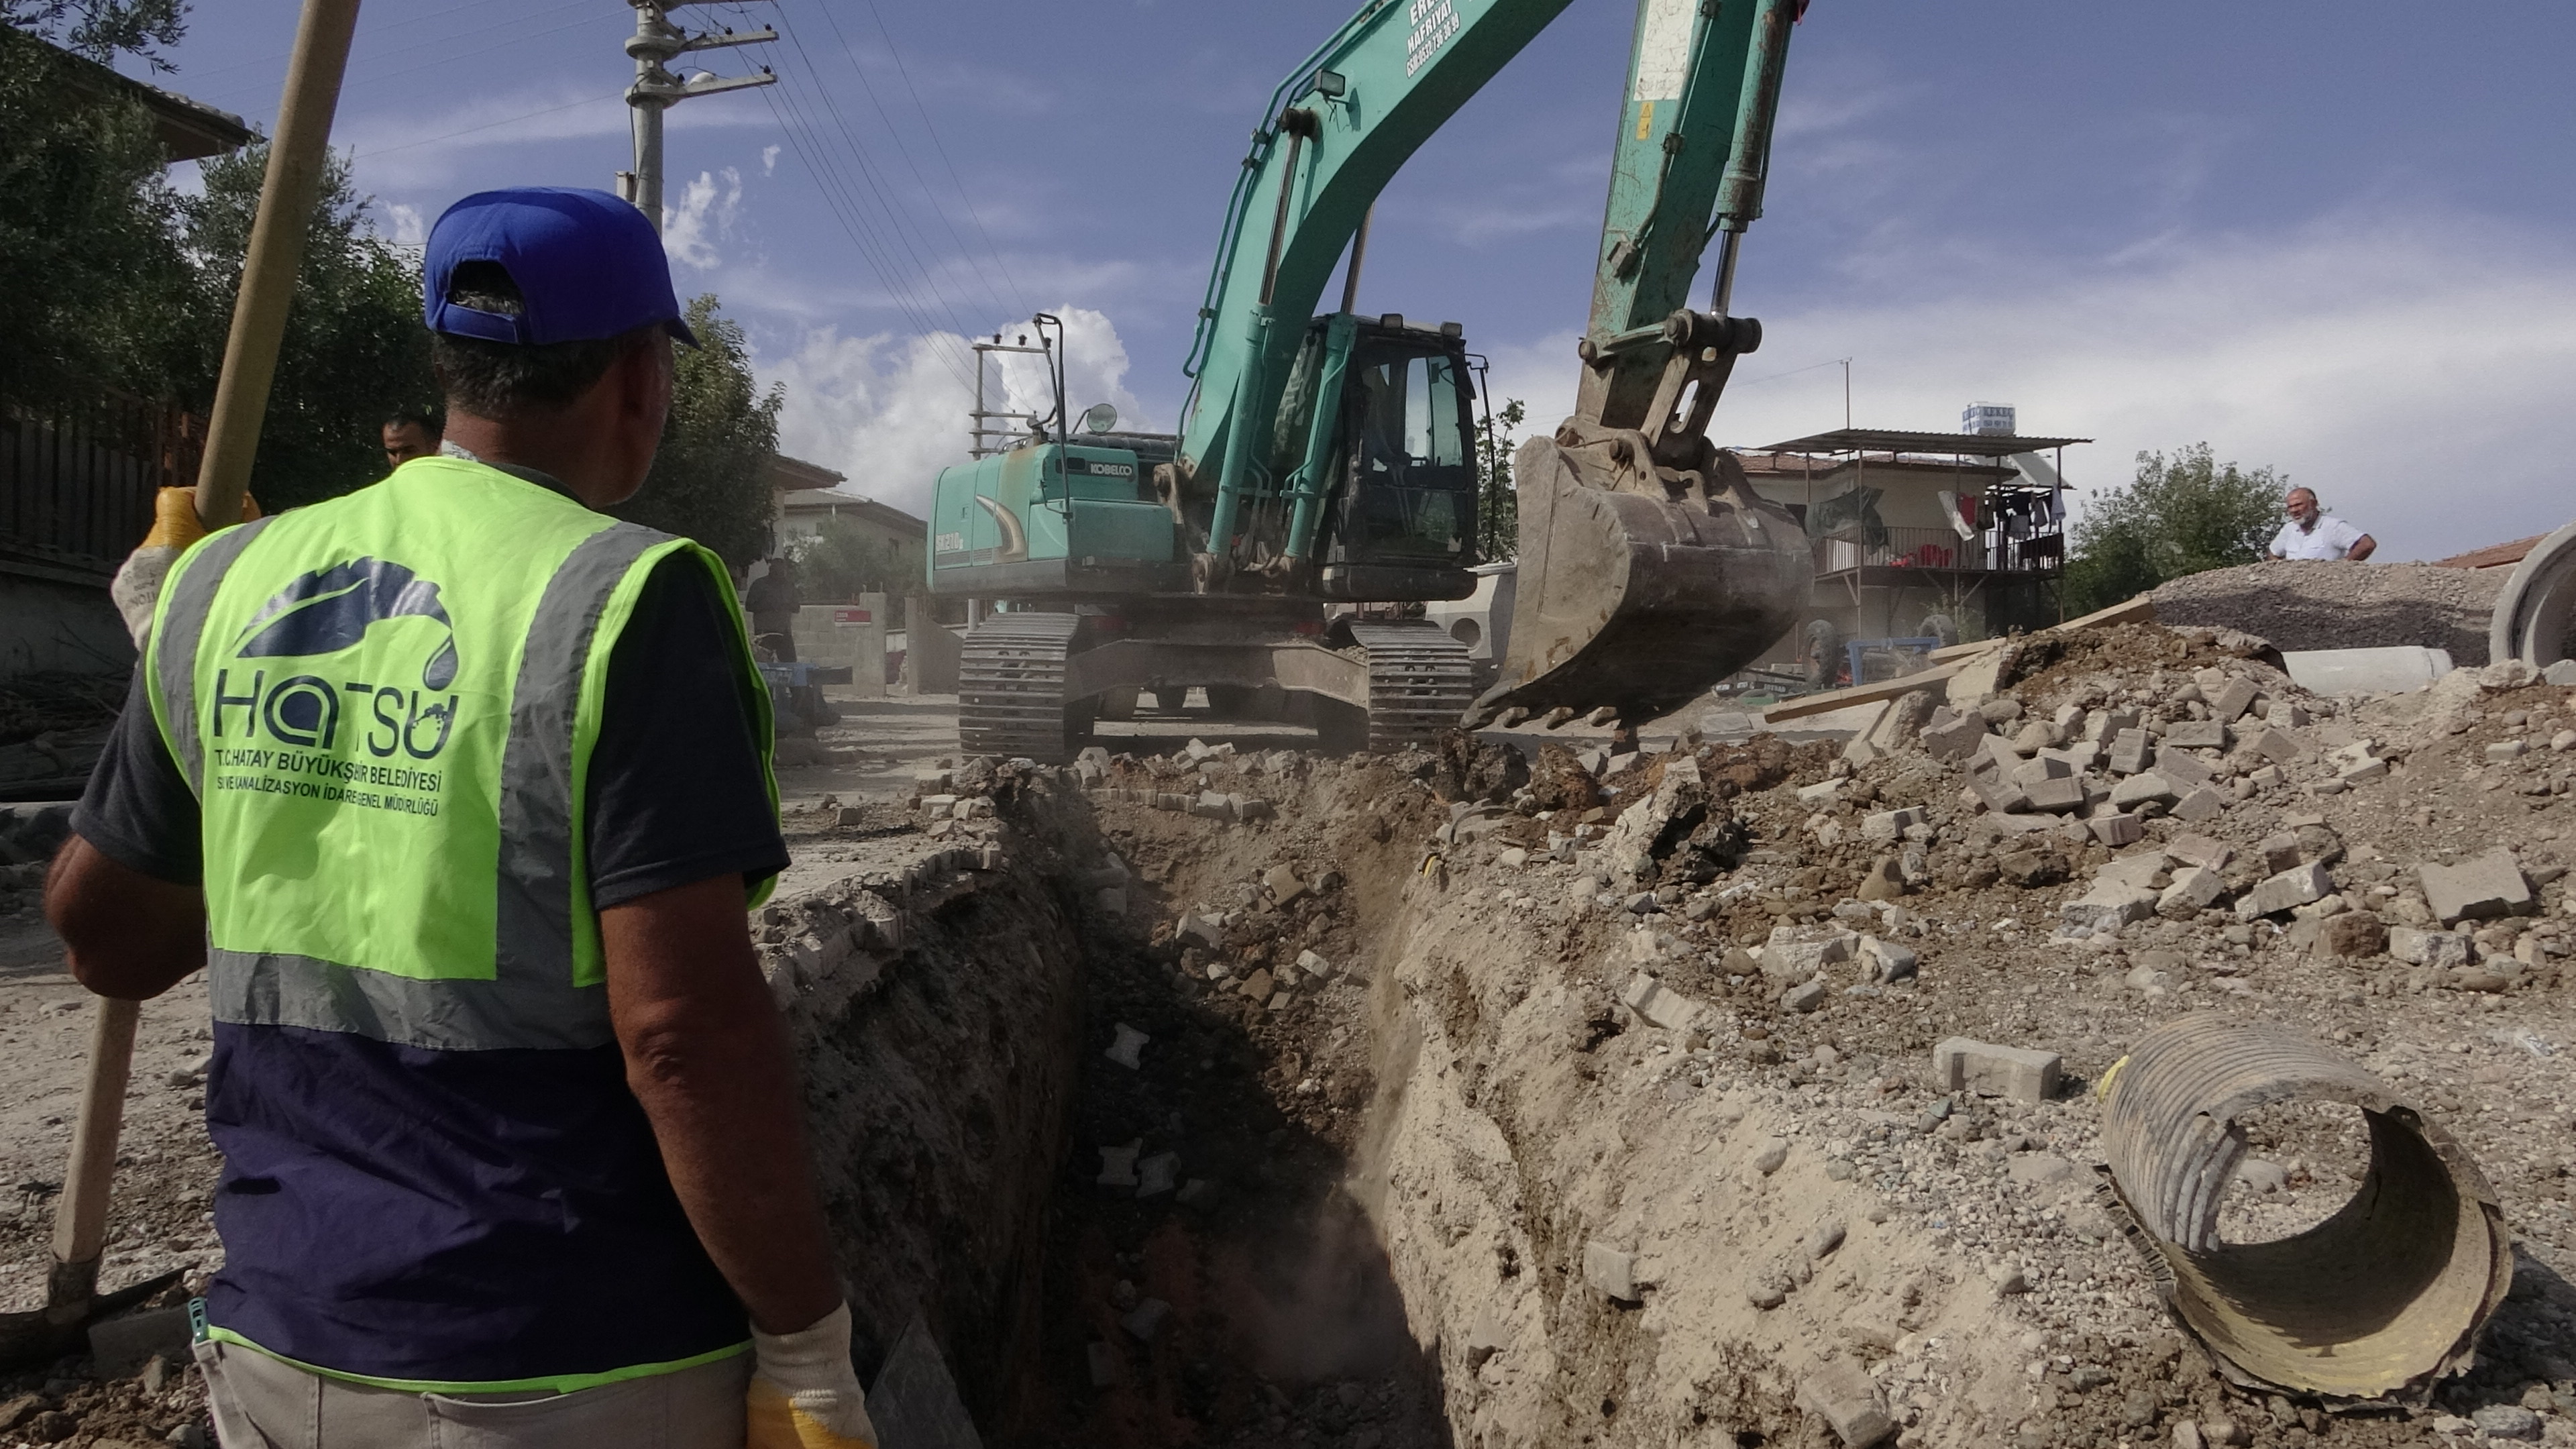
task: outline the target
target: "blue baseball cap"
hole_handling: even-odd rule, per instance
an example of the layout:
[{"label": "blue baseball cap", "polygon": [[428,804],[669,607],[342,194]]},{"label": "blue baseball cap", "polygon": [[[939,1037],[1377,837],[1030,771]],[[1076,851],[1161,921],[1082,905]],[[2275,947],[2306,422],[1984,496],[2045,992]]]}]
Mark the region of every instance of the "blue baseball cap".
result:
[{"label": "blue baseball cap", "polygon": [[[442,214],[431,230],[424,256],[424,322],[434,332],[521,345],[604,339],[659,321],[678,339],[695,346],[698,341],[682,319],[660,238],[636,207],[606,192],[575,188],[527,187],[480,192],[463,198]],[[458,265],[470,262],[495,262],[507,271],[525,300],[522,315],[512,316],[472,308],[448,300],[449,283]]]}]

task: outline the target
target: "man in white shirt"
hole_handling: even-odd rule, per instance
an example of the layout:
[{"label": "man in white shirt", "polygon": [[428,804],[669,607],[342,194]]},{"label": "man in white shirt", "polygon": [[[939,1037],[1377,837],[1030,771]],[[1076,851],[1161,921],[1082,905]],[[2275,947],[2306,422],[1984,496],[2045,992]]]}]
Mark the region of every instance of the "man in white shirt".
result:
[{"label": "man in white shirt", "polygon": [[2376,540],[2339,518],[2324,515],[2312,490],[2303,487],[2292,489],[2286,497],[2284,510],[2288,520],[2267,548],[2273,559],[2313,561],[2366,560],[2376,549]]}]

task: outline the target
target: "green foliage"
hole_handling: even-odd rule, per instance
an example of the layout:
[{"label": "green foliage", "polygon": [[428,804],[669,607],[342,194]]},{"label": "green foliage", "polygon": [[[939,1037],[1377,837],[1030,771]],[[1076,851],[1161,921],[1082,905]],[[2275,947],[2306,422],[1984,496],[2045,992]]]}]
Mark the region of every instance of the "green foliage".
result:
[{"label": "green foliage", "polygon": [[1476,440],[1479,485],[1476,550],[1481,562],[1508,561],[1517,557],[1517,497],[1513,475],[1514,430],[1527,419],[1524,402],[1513,398],[1491,415],[1492,431],[1479,430]]},{"label": "green foliage", "polygon": [[760,391],[749,366],[747,341],[740,324],[719,315],[717,299],[709,293],[689,302],[685,316],[702,346],[677,348],[673,403],[660,448],[646,483],[633,500],[613,512],[621,518],[692,538],[739,570],[768,553],[772,495],[766,468],[776,446],[782,387]]},{"label": "green foliage", "polygon": [[800,541],[795,550],[799,601],[813,603],[843,602],[872,591],[899,597],[924,590],[920,539],[896,541],[850,517],[825,517],[813,538]]},{"label": "green foliage", "polygon": [[2209,444],[2199,443],[2180,449],[2169,459],[2162,453],[2140,452],[2132,483],[2093,494],[2074,525],[2065,579],[2067,613],[2080,614],[2117,604],[2169,580],[2194,573],[2256,561],[2277,528],[2286,481],[2268,467],[2243,472],[2236,463],[2215,464]]},{"label": "green foliage", "polygon": [[0,25],[30,33],[92,61],[106,65],[118,54],[133,54],[146,60],[154,70],[170,70],[158,48],[176,45],[184,32],[185,0],[0,0]]},{"label": "green foliage", "polygon": [[[175,233],[179,200],[164,182],[164,154],[147,111],[125,94],[67,84],[85,64],[0,25],[0,275],[12,280],[0,290],[0,398],[45,409],[94,400],[102,388],[153,396],[186,349],[194,282]],[[0,0],[0,17],[18,21],[17,0]]]},{"label": "green foliage", "polygon": [[[307,236],[294,304],[289,312],[252,476],[253,492],[270,511],[320,501],[367,485],[385,474],[378,426],[395,408],[435,402],[436,388],[419,311],[420,281],[416,259],[384,242],[367,218],[369,201],[353,191],[345,159],[331,157]],[[179,205],[197,278],[193,364],[173,382],[182,403],[201,413],[210,407],[267,163],[265,144],[203,162],[204,194]]]}]

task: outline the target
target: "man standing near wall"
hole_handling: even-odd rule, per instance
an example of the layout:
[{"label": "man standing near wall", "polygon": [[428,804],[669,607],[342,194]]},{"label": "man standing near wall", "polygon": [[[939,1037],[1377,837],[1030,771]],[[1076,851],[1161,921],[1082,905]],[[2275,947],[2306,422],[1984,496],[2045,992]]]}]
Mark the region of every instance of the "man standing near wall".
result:
[{"label": "man standing near wall", "polygon": [[2332,561],[2336,560],[2365,561],[2376,549],[2375,539],[2341,519],[2323,514],[2314,491],[2303,487],[2291,489],[2284,500],[2287,520],[2267,550],[2275,560]]},{"label": "man standing near wall", "polygon": [[801,608],[797,595],[795,569],[793,559],[783,553],[768,559],[765,575],[751,582],[746,592],[745,606],[752,617],[755,640],[781,663],[795,662],[798,658],[792,630],[794,618]]},{"label": "man standing near wall", "polygon": [[850,1357],[850,1321],[806,1158],[792,1048],[750,946],[745,913],[786,863],[769,768],[769,710],[723,566],[696,544],[603,516],[645,480],[671,403],[673,341],[689,338],[658,239],[635,209],[601,192],[524,188],[469,196],[441,217],[425,249],[425,312],[451,417],[443,450],[354,495],[206,536],[172,566],[133,693],[47,882],[46,907],[81,983],[109,997],[148,999],[205,966],[216,1018],[207,1125],[226,1162],[214,1206],[227,1261],[206,1295],[197,1353],[225,1449],[427,1449],[434,1445],[800,1449],[874,1444]]}]

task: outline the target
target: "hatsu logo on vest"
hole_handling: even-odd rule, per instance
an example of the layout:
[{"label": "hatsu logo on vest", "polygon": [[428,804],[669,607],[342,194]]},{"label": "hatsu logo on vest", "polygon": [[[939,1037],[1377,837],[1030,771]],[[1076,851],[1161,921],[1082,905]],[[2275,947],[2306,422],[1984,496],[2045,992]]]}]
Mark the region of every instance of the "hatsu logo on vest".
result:
[{"label": "hatsu logo on vest", "polygon": [[441,753],[452,731],[458,696],[440,693],[454,683],[459,667],[452,622],[439,599],[439,586],[396,562],[363,557],[300,576],[261,605],[233,649],[234,659],[302,659],[335,653],[358,645],[376,625],[414,617],[435,621],[441,638],[422,663],[417,683],[329,679],[312,674],[250,668],[247,692],[233,693],[232,667],[219,670],[213,700],[213,733],[217,738],[273,739],[285,744],[333,751],[345,724],[351,728],[360,747],[380,759],[398,753],[424,761]]}]

